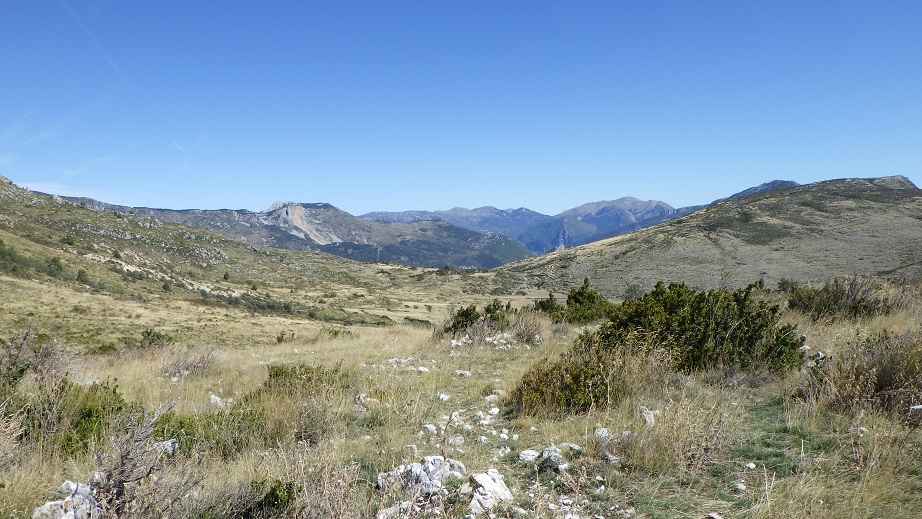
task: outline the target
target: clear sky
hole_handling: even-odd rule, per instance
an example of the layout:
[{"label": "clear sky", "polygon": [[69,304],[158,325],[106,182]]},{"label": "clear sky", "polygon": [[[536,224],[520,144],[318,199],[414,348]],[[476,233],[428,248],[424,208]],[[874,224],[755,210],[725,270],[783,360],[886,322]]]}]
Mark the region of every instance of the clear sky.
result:
[{"label": "clear sky", "polygon": [[275,201],[328,202],[352,213],[479,206],[526,207],[551,215],[586,202],[629,196],[662,200],[674,206],[701,204],[772,179],[788,179],[804,183],[835,178],[903,174],[922,187],[922,2],[918,1],[527,1],[126,1],[30,0],[5,2],[0,17],[0,173],[23,187],[133,206],[263,210]]}]

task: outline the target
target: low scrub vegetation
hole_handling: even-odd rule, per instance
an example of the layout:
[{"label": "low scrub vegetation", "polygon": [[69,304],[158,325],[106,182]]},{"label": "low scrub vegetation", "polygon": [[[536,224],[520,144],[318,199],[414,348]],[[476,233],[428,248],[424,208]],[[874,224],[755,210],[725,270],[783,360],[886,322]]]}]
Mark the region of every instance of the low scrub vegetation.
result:
[{"label": "low scrub vegetation", "polygon": [[898,334],[884,331],[873,335],[853,339],[846,348],[833,357],[818,359],[811,368],[799,393],[803,397],[811,398],[820,408],[843,413],[870,412],[882,413],[901,418],[922,419],[922,410],[911,412],[912,406],[922,405],[922,335],[917,330]]},{"label": "low scrub vegetation", "polygon": [[495,299],[479,311],[475,305],[460,308],[451,312],[444,324],[435,330],[434,337],[439,338],[445,336],[456,337],[466,337],[472,341],[477,342],[482,341],[486,338],[505,333],[515,340],[524,343],[541,343],[541,332],[545,325],[543,320],[536,311],[530,308],[514,309],[509,302],[503,304],[499,299]]},{"label": "low scrub vegetation", "polygon": [[681,283],[665,284],[659,282],[653,290],[639,299],[626,301],[609,312],[609,320],[596,331],[583,332],[570,351],[554,362],[538,364],[524,376],[513,396],[517,406],[526,413],[553,412],[584,412],[597,406],[607,407],[634,392],[630,388],[663,382],[664,373],[674,370],[688,373],[719,369],[783,372],[799,366],[804,357],[800,349],[805,340],[792,324],[781,324],[779,307],[753,298],[754,285],[731,293],[725,290],[696,291]]},{"label": "low scrub vegetation", "polygon": [[869,278],[856,276],[850,279],[837,278],[819,287],[812,287],[808,285],[786,281],[780,282],[780,288],[787,293],[789,307],[809,315],[815,321],[826,319],[865,319],[887,314],[906,305],[908,301],[901,290],[892,297],[884,291],[880,283]]},{"label": "low scrub vegetation", "polygon": [[583,284],[578,288],[571,288],[564,305],[559,304],[551,293],[547,298],[535,302],[535,309],[549,315],[556,322],[565,322],[573,324],[586,324],[601,320],[613,310],[614,306],[598,292],[591,289],[589,279],[585,278]]},{"label": "low scrub vegetation", "polygon": [[[922,449],[919,413],[922,365],[916,292],[881,283],[875,288],[889,300],[905,302],[876,317],[813,319],[781,305],[787,295],[752,286],[739,290],[695,290],[683,284],[660,284],[617,305],[603,300],[584,281],[566,301],[482,299],[480,304],[415,313],[405,305],[405,314],[446,318],[440,334],[416,323],[361,327],[297,320],[285,314],[232,313],[235,308],[190,305],[173,319],[134,317],[151,303],[132,303],[131,312],[103,306],[89,296],[68,300],[62,317],[83,320],[108,311],[112,322],[130,317],[130,325],[93,338],[126,346],[109,351],[87,346],[83,353],[53,336],[67,329],[22,323],[18,332],[4,330],[0,360],[0,516],[27,517],[66,479],[90,483],[99,498],[99,517],[362,518],[392,509],[395,517],[457,517],[466,514],[471,495],[461,492],[469,477],[449,481],[431,497],[399,487],[376,488],[379,475],[436,454],[461,461],[471,473],[497,468],[515,498],[492,511],[499,518],[527,512],[531,517],[556,517],[554,509],[583,516],[688,517],[919,517],[918,480]],[[527,448],[538,452],[557,446],[569,468],[557,470],[519,457]],[[201,329],[219,328],[212,340],[232,330],[234,339],[226,343],[203,341],[192,326],[201,311]]]}]

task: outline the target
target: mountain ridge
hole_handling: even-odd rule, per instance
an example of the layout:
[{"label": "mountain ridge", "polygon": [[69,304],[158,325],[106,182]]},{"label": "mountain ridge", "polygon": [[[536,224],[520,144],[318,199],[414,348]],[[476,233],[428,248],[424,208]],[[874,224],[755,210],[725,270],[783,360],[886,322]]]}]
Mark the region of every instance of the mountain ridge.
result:
[{"label": "mountain ridge", "polygon": [[127,213],[163,221],[188,225],[216,232],[254,244],[298,251],[316,250],[366,262],[394,262],[414,266],[470,268],[488,268],[531,256],[531,252],[507,237],[482,234],[456,227],[446,222],[386,223],[360,219],[327,203],[304,203],[278,202],[263,211],[219,209],[215,210],[191,209],[178,210],[120,206],[85,198],[60,197],[74,204],[98,211]]},{"label": "mountain ridge", "polygon": [[635,232],[509,264],[495,269],[499,277],[517,280],[512,289],[539,288],[562,292],[589,277],[594,287],[610,298],[620,298],[629,287],[648,289],[659,280],[682,281],[699,287],[742,286],[762,278],[769,286],[783,279],[812,282],[856,275],[912,279],[922,278],[922,191],[903,176],[839,179],[762,191],[736,198],[724,199],[692,213]]}]

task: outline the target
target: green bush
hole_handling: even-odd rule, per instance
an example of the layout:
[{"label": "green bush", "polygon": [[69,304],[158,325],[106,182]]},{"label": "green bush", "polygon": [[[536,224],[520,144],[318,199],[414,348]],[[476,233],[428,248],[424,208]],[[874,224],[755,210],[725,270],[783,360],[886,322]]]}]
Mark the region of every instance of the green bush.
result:
[{"label": "green bush", "polygon": [[24,438],[26,442],[40,444],[50,451],[69,456],[87,452],[92,445],[102,439],[108,431],[109,424],[113,417],[131,408],[118,391],[118,387],[105,382],[84,386],[73,383],[66,376],[51,380],[47,380],[40,382],[35,393],[16,402],[23,410]]},{"label": "green bush", "polygon": [[295,394],[314,395],[347,386],[347,375],[342,371],[341,364],[330,368],[320,365],[297,364],[299,365],[268,365],[268,378],[260,388],[246,396],[244,401],[252,400],[267,392],[282,392],[286,394]]},{"label": "green bush", "polygon": [[576,324],[587,324],[604,318],[613,309],[613,305],[604,298],[600,293],[589,288],[589,279],[585,278],[580,288],[570,288],[565,306],[558,303],[550,292],[547,299],[535,301],[535,309],[549,315],[554,322],[566,322]]},{"label": "green bush", "polygon": [[583,283],[579,289],[571,289],[567,298],[565,317],[566,321],[575,324],[585,324],[593,322],[603,318],[612,310],[613,305],[606,300],[600,293],[589,288],[589,279],[585,278]]},{"label": "green bush", "polygon": [[241,453],[254,449],[264,449],[276,446],[282,438],[277,430],[272,430],[268,425],[264,413],[254,410],[242,409],[220,410],[212,413],[189,415],[182,415],[172,412],[163,415],[155,422],[157,435],[164,438],[174,438],[178,440],[178,451],[184,455],[205,452],[218,456],[223,459],[232,459]]},{"label": "green bush", "polygon": [[552,317],[559,314],[565,310],[564,306],[559,304],[552,293],[549,293],[547,298],[545,299],[536,300],[534,304],[535,310],[542,312]]},{"label": "green bush", "polygon": [[494,299],[491,303],[484,307],[483,316],[491,320],[495,329],[500,330],[504,330],[510,323],[510,319],[514,312],[510,301],[503,305],[498,299]]},{"label": "green bush", "polygon": [[667,356],[662,352],[639,343],[640,337],[632,335],[616,345],[602,343],[598,333],[584,333],[576,341],[573,347],[558,360],[551,362],[545,359],[535,364],[521,379],[510,395],[515,411],[530,415],[558,415],[587,412],[592,409],[609,407],[638,394],[646,388],[662,386],[670,374],[672,366]]},{"label": "green bush", "polygon": [[660,284],[641,298],[613,307],[609,320],[598,331],[583,333],[568,352],[555,362],[541,361],[525,374],[512,394],[512,402],[523,412],[533,414],[562,411],[583,412],[595,407],[606,407],[635,392],[641,387],[662,383],[668,370],[690,372],[720,368],[733,368],[750,371],[768,370],[780,372],[799,366],[804,358],[800,349],[805,339],[796,332],[796,325],[780,324],[779,307],[752,300],[753,286],[733,292],[720,289],[703,292],[694,291],[682,283]]},{"label": "green bush", "polygon": [[467,307],[462,307],[450,315],[448,322],[444,327],[444,332],[453,336],[461,333],[478,322],[481,318],[481,314],[477,310],[476,305],[471,305]]},{"label": "green bush", "polygon": [[660,282],[648,293],[638,300],[626,301],[612,311],[610,321],[602,326],[599,332],[602,342],[616,344],[630,333],[638,333],[645,337],[645,342],[665,349],[675,361],[677,368],[683,371],[693,371],[724,367],[731,367],[747,370],[765,369],[778,372],[799,366],[804,359],[800,349],[806,338],[796,333],[796,324],[780,324],[780,311],[778,305],[770,305],[763,301],[756,302],[752,296],[754,285],[732,292],[722,289],[695,291],[683,283],[672,283],[667,286]]}]

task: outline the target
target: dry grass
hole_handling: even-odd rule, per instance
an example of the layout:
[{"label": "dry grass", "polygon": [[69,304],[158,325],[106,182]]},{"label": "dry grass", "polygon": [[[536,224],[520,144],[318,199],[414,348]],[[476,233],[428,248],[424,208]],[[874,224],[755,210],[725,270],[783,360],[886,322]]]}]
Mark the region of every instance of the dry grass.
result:
[{"label": "dry grass", "polygon": [[[215,437],[197,446],[207,456],[198,462],[206,478],[194,488],[200,505],[184,502],[182,509],[192,516],[204,510],[234,512],[272,481],[311,482],[296,488],[290,515],[298,517],[365,517],[408,496],[373,489],[376,474],[434,453],[462,460],[471,472],[497,466],[516,496],[516,503],[536,517],[558,517],[565,499],[577,503],[582,512],[606,516],[631,507],[642,516],[703,516],[713,510],[727,517],[911,517],[922,509],[915,475],[921,468],[919,431],[881,414],[837,414],[806,400],[784,400],[800,383],[797,376],[733,387],[727,377],[677,376],[660,385],[635,373],[633,395],[612,407],[598,407],[583,415],[547,418],[496,416],[483,425],[477,415],[503,403],[489,400],[496,390],[510,392],[533,364],[546,357],[553,359],[570,348],[577,331],[528,314],[521,328],[538,332],[541,342],[504,349],[485,343],[452,348],[448,339],[434,339],[430,328],[404,325],[382,327],[344,326],[179,302],[171,305],[123,300],[20,280],[4,280],[0,285],[4,308],[30,318],[35,333],[59,338],[59,367],[77,381],[110,380],[124,397],[150,411],[161,405],[175,405],[175,414],[196,423],[188,430],[204,434],[212,420],[226,427],[227,434],[262,434],[273,441],[236,441],[239,450],[226,454],[219,447],[233,438]],[[65,479],[85,479],[97,466],[90,454],[59,457],[30,444],[19,444],[1,477],[0,515],[25,516]],[[920,322],[916,306],[909,310],[858,322],[813,323],[810,318],[790,313],[812,348],[834,357],[847,350],[857,331],[864,337],[886,329],[905,333]],[[342,369],[343,383],[313,392],[277,392],[251,397],[268,379],[268,365],[303,365]],[[585,447],[584,454],[567,453],[572,468],[561,476],[541,474],[515,460],[517,451],[570,442]],[[86,353],[86,344],[118,341],[152,327],[173,337],[172,346],[114,353]],[[390,298],[392,316],[417,316],[437,323],[449,306],[440,299],[427,311],[426,298],[406,292]],[[625,429],[637,434],[605,447],[593,437],[597,423],[620,435]],[[234,412],[261,412],[256,422],[233,421]],[[4,317],[5,336],[29,323]],[[641,404],[656,412],[654,426],[648,426],[639,411]],[[606,448],[622,460],[618,466],[597,457]],[[211,394],[237,402],[223,408],[212,403]],[[353,398],[360,393],[375,400],[356,409]],[[458,504],[442,503],[443,516],[459,513]],[[6,420],[13,433],[0,436],[17,440],[15,421]],[[455,302],[488,302],[493,297],[465,298]],[[754,471],[742,467],[752,459],[760,463]],[[448,445],[448,438],[463,437],[461,445]],[[746,491],[733,490],[736,482],[745,482]],[[861,427],[868,430],[859,436],[848,431]],[[437,434],[427,433],[425,424],[436,426]]]}]

